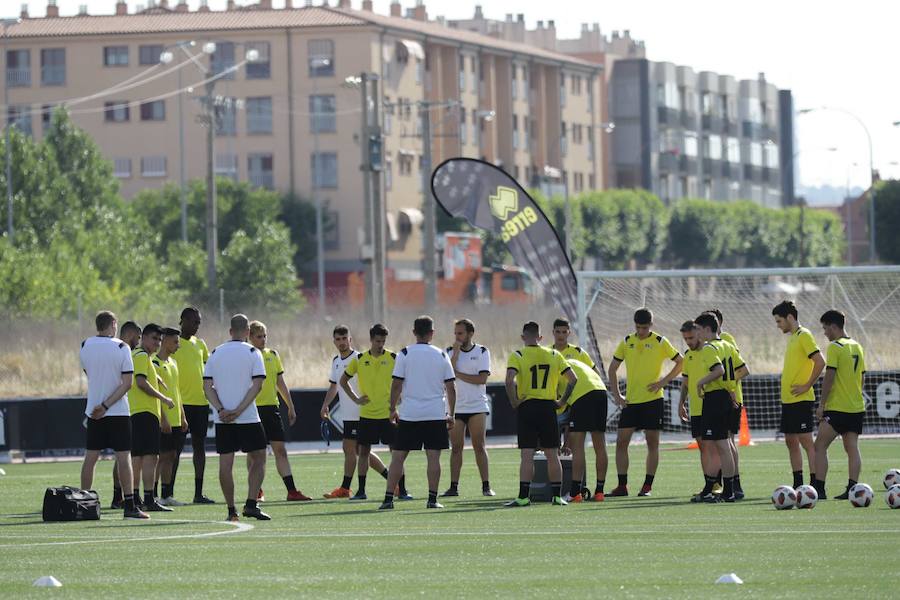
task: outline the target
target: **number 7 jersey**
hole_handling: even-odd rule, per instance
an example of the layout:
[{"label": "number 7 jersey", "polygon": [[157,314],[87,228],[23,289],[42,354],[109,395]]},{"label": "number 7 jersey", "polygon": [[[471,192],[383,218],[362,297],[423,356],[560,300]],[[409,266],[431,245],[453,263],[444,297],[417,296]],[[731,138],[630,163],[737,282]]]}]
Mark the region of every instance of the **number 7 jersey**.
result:
[{"label": "number 7 jersey", "polygon": [[828,345],[827,352],[826,368],[835,372],[834,382],[828,397],[824,399],[825,405],[825,410],[852,413],[864,412],[865,406],[863,395],[863,376],[866,368],[863,348],[854,339],[844,337],[833,341]]},{"label": "number 7 jersey", "polygon": [[519,400],[535,399],[555,401],[560,375],[570,369],[566,359],[555,349],[535,345],[524,347],[510,354],[507,365],[508,369],[516,370],[517,376],[517,388]]}]

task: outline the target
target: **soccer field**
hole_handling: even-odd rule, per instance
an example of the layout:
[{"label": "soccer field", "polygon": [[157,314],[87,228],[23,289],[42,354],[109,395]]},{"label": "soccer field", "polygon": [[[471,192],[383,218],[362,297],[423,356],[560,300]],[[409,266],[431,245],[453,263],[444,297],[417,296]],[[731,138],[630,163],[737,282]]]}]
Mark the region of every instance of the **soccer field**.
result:
[{"label": "soccer field", "polygon": [[[883,472],[900,464],[898,439],[862,441],[863,480],[876,491],[871,507],[857,510],[846,501],[824,501],[811,511],[774,511],[768,498],[776,485],[791,482],[786,450],[782,443],[765,443],[742,449],[742,478],[748,499],[738,504],[696,505],[686,500],[702,486],[697,453],[665,445],[652,498],[631,497],[559,507],[542,504],[513,510],[500,505],[517,491],[518,453],[514,450],[491,450],[492,483],[498,498],[483,498],[471,450],[467,450],[459,498],[442,499],[446,510],[425,510],[424,455],[413,452],[408,463],[408,487],[417,500],[398,504],[394,511],[376,511],[383,492],[382,479],[370,472],[368,503],[324,499],[306,503],[283,503],[284,489],[270,459],[265,487],[271,522],[224,523],[225,506],[187,506],[148,522],[123,521],[120,511],[107,511],[100,522],[41,523],[40,508],[45,486],[78,483],[79,462],[6,465],[0,484],[0,597],[247,597],[386,597],[395,596],[535,597],[540,596],[701,597],[719,593],[774,597],[804,595],[819,597],[893,595],[900,550],[900,510],[891,511],[884,502]],[[340,454],[291,456],[295,476],[302,491],[317,497],[340,482]],[[830,494],[840,493],[846,480],[846,462],[838,442],[831,451]],[[643,447],[632,449],[631,489],[633,494],[643,478]],[[95,481],[105,505],[109,502],[110,461],[100,463]],[[188,500],[192,479],[191,462],[183,461],[175,496]],[[215,462],[213,458],[207,465],[207,494],[220,501]],[[43,575],[55,575],[65,587],[54,590],[34,588],[31,582]],[[746,582],[742,586],[714,585],[719,575],[735,572]],[[243,462],[241,458],[237,490],[244,489]],[[442,488],[446,487],[449,469],[445,452]],[[614,486],[615,468],[607,478]]]}]

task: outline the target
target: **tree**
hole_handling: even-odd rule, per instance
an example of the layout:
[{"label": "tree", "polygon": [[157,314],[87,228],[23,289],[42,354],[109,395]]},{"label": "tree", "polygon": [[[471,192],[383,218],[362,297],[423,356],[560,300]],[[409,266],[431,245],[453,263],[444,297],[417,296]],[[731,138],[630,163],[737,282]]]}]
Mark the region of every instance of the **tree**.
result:
[{"label": "tree", "polygon": [[693,199],[684,199],[676,202],[670,209],[668,258],[677,266],[682,268],[717,265],[727,255],[732,228],[727,218],[728,205],[718,202]]}]

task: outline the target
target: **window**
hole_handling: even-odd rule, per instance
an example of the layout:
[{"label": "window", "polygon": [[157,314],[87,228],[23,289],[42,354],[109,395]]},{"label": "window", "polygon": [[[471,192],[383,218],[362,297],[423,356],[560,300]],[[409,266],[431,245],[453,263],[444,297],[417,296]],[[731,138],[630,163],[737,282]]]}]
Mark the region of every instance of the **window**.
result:
[{"label": "window", "polygon": [[412,167],[414,155],[411,151],[401,150],[398,154],[398,171],[400,175],[412,175]]},{"label": "window", "polygon": [[696,157],[698,154],[698,140],[696,135],[692,134],[685,134],[684,141],[684,152],[686,156],[691,157]]},{"label": "window", "polygon": [[594,174],[589,174],[588,181],[589,179],[589,189],[593,190],[596,189],[596,185],[595,178]]},{"label": "window", "polygon": [[712,95],[708,92],[701,92],[701,110],[703,115],[713,115],[713,100]]},{"label": "window", "polygon": [[140,106],[140,117],[142,121],[161,121],[165,120],[165,100],[158,100],[156,101],[142,103]]},{"label": "window", "polygon": [[471,66],[471,91],[476,92],[478,88],[478,70],[475,56],[470,56]]},{"label": "window", "polygon": [[743,116],[745,120],[754,123],[762,123],[762,113],[759,99],[755,98],[746,97],[741,99]]},{"label": "window", "polygon": [[458,78],[459,90],[460,92],[464,91],[466,87],[465,66],[465,57],[460,54],[459,59],[459,74]]},{"label": "window", "polygon": [[108,46],[103,48],[103,63],[105,67],[115,67],[128,66],[129,62],[129,50],[128,46]]},{"label": "window", "polygon": [[132,162],[130,158],[115,158],[113,162],[113,173],[116,178],[130,178],[132,174]]},{"label": "window", "polygon": [[232,42],[216,42],[216,50],[211,56],[211,63],[213,74],[223,74],[220,79],[234,79],[235,75],[232,69],[235,65],[235,44]]},{"label": "window", "polygon": [[247,62],[245,71],[247,79],[269,79],[271,76],[270,51],[270,44],[267,42],[253,42],[245,45],[247,51],[256,50],[258,54],[258,59],[254,62]]},{"label": "window", "polygon": [[8,125],[16,128],[23,133],[29,136],[33,135],[31,107],[27,105],[14,106],[14,105],[7,108],[7,121]]},{"label": "window", "polygon": [[55,108],[53,105],[44,104],[41,109],[41,114],[42,128],[45,135],[49,130],[52,124],[52,119]]},{"label": "window", "polygon": [[568,148],[567,130],[567,126],[565,120],[561,124],[561,136],[560,143],[561,155],[566,156]]},{"label": "window", "polygon": [[673,82],[666,82],[657,85],[657,102],[658,106],[669,108],[676,110],[681,110],[681,105],[678,85]]},{"label": "window", "polygon": [[255,187],[270,189],[274,189],[273,156],[271,153],[256,153],[248,155],[248,173],[250,184]]},{"label": "window", "polygon": [[31,83],[30,50],[11,50],[6,52],[6,82],[9,87],[29,87]]},{"label": "window", "polygon": [[459,122],[460,128],[459,135],[461,144],[466,144],[467,142],[466,110],[467,109],[460,107],[460,113]]},{"label": "window", "polygon": [[722,156],[722,138],[718,135],[713,134],[705,137],[704,142],[704,157],[714,160],[721,160]]},{"label": "window", "polygon": [[64,85],[66,81],[65,56],[65,49],[61,48],[54,48],[50,49],[41,49],[41,79],[42,85],[48,86],[59,85]]},{"label": "window", "polygon": [[522,78],[521,82],[522,88],[522,93],[521,95],[523,99],[528,97],[528,91],[529,81],[527,67],[522,66]]},{"label": "window", "polygon": [[765,144],[765,166],[769,168],[778,168],[780,160],[779,146],[776,144]]},{"label": "window", "polygon": [[233,97],[226,97],[220,102],[216,104],[216,136],[236,136],[236,119],[238,100]]},{"label": "window", "polygon": [[519,180],[520,172],[520,167],[517,165],[515,165],[513,171],[513,175],[515,180],[517,181]]},{"label": "window", "polygon": [[257,98],[247,98],[246,104],[247,118],[247,134],[272,134],[272,97],[259,97]]},{"label": "window", "polygon": [[323,244],[325,250],[338,250],[340,247],[340,231],[339,222],[340,212],[332,210],[324,210],[324,216],[325,230],[323,233]]},{"label": "window", "polygon": [[311,165],[313,185],[314,189],[337,188],[338,184],[337,154],[332,152],[321,152],[317,154],[311,154]]},{"label": "window", "polygon": [[233,153],[226,153],[222,154],[217,154],[215,161],[215,175],[217,176],[226,177],[236,181],[238,180],[238,156]]},{"label": "window", "polygon": [[424,65],[422,60],[417,58],[415,68],[415,81],[418,86],[422,83],[424,75]]},{"label": "window", "polygon": [[518,149],[519,145],[518,115],[513,115],[512,120],[513,118],[512,126],[513,130],[513,134],[512,145],[513,149]]},{"label": "window", "polygon": [[503,274],[501,278],[501,289],[505,291],[517,291],[519,288],[519,275],[517,274],[507,273],[509,274]]},{"label": "window", "polygon": [[166,177],[167,160],[165,156],[141,157],[141,174],[145,177]]},{"label": "window", "polygon": [[[309,97],[310,123],[310,129],[312,133],[336,132],[336,104],[334,95],[317,95]],[[385,130],[389,130],[388,121],[388,115],[385,115]]]},{"label": "window", "polygon": [[139,65],[146,66],[159,64],[161,55],[164,51],[164,45],[155,44],[153,45],[143,45],[139,46]]},{"label": "window", "polygon": [[513,65],[511,69],[511,91],[512,99],[516,99],[518,96],[518,82],[517,78],[518,66]]},{"label": "window", "polygon": [[738,138],[734,137],[727,137],[727,160],[732,163],[740,163],[740,144]]},{"label": "window", "polygon": [[104,103],[105,111],[105,122],[126,122],[130,120],[130,107],[127,101],[109,101]]},{"label": "window", "polygon": [[308,63],[309,77],[327,77],[334,76],[335,72],[334,61],[334,44],[332,40],[309,40],[308,45]]},{"label": "window", "polygon": [[383,171],[384,176],[385,188],[387,191],[392,189],[393,182],[392,159],[388,157],[385,159]]},{"label": "window", "polygon": [[749,164],[758,167],[762,167],[763,156],[763,152],[761,143],[757,142],[751,142],[749,145],[749,156],[750,157],[745,157],[745,163],[747,158],[749,158]]},{"label": "window", "polygon": [[561,74],[560,77],[559,95],[560,101],[560,106],[565,108],[566,104],[567,96],[566,98],[565,74]]}]

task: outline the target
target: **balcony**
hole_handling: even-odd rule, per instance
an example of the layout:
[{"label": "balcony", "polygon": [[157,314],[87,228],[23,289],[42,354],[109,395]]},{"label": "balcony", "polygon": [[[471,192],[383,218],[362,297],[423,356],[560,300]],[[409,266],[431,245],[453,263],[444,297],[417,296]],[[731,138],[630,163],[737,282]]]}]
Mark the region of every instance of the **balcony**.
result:
[{"label": "balcony", "polygon": [[274,176],[272,172],[251,172],[249,175],[250,184],[254,187],[268,189],[274,189]]},{"label": "balcony", "polygon": [[720,176],[724,178],[728,178],[737,177],[739,171],[733,167],[731,163],[727,161],[720,161]]},{"label": "balcony", "polygon": [[7,68],[6,73],[6,82],[9,87],[27,87],[31,86],[31,69],[28,67],[23,67],[21,68]]},{"label": "balcony", "polygon": [[764,134],[764,129],[761,124],[749,121],[743,121],[742,126],[742,133],[743,137],[758,140],[765,139]]},{"label": "balcony", "polygon": [[743,171],[744,179],[751,181],[755,183],[760,183],[762,179],[762,169],[757,166],[747,164],[743,164]]},{"label": "balcony", "polygon": [[702,129],[708,131],[716,132],[717,133],[721,131],[723,127],[723,121],[721,118],[711,115],[706,114],[702,116]]},{"label": "balcony", "polygon": [[658,167],[660,171],[672,172],[678,170],[678,156],[670,152],[668,152],[659,154],[658,163]]},{"label": "balcony", "polygon": [[693,173],[697,171],[698,163],[696,157],[692,157],[685,155],[679,156],[679,169],[684,172]]},{"label": "balcony", "polygon": [[722,173],[722,163],[720,160],[708,158],[703,158],[703,171],[704,175],[715,178],[721,177]]},{"label": "balcony", "polygon": [[43,66],[41,70],[41,83],[46,86],[65,85],[66,79],[66,73],[65,66]]},{"label": "balcony", "polygon": [[762,170],[762,177],[764,181],[770,184],[780,184],[780,173],[778,168],[774,167],[764,167]]},{"label": "balcony", "polygon": [[724,133],[730,136],[738,136],[738,126],[737,122],[726,118],[722,120]]},{"label": "balcony", "polygon": [[658,124],[675,125],[679,124],[679,111],[665,106],[658,106]]},{"label": "balcony", "polygon": [[686,111],[681,111],[680,120],[681,124],[684,128],[689,130],[696,131],[698,127],[697,126],[697,114],[692,112]]}]

